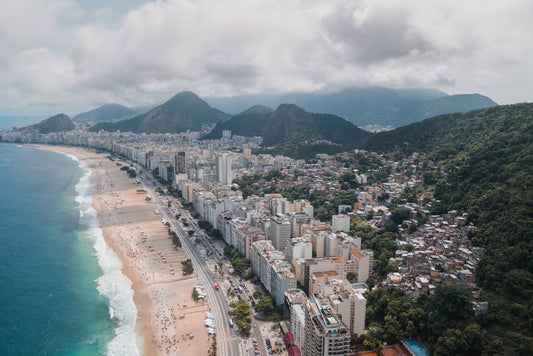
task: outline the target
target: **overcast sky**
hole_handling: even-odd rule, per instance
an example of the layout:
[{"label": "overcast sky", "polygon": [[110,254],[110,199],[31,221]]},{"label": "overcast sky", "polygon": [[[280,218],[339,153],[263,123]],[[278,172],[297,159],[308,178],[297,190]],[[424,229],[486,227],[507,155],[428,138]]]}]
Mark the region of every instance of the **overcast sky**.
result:
[{"label": "overcast sky", "polygon": [[420,87],[440,89],[450,94],[475,93],[486,95],[501,104],[533,101],[533,1],[529,0],[282,0],[169,0],[161,1],[119,0],[0,0],[0,115],[31,114],[51,115],[62,112],[72,115],[111,102],[134,106],[163,102],[181,90],[191,90],[202,97],[255,93],[333,91],[351,86]]}]

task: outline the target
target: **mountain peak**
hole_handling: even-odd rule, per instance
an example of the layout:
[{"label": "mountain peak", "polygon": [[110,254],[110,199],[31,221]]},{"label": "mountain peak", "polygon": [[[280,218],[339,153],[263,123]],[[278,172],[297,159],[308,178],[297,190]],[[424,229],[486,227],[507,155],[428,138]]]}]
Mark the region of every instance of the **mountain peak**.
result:
[{"label": "mountain peak", "polygon": [[273,113],[271,112],[275,111],[271,108],[267,106],[261,105],[254,105],[252,106],[241,113],[237,115],[257,114]]},{"label": "mountain peak", "polygon": [[21,129],[22,131],[29,130],[36,130],[40,133],[45,134],[53,132],[71,131],[75,127],[71,119],[66,115],[61,113],[44,120],[39,123],[25,127]]},{"label": "mountain peak", "polygon": [[112,131],[116,130],[149,133],[170,133],[183,132],[188,130],[195,131],[201,131],[203,124],[214,124],[220,120],[230,116],[212,107],[194,93],[190,91],[182,91],[171,98],[163,104],[143,114],[132,119],[119,122],[114,125],[102,125],[91,128],[92,131],[97,131],[103,129]]},{"label": "mountain peak", "polygon": [[72,121],[81,123],[88,122],[115,121],[123,120],[131,118],[137,114],[134,111],[122,105],[115,103],[108,103],[87,112],[81,113],[73,117]]}]

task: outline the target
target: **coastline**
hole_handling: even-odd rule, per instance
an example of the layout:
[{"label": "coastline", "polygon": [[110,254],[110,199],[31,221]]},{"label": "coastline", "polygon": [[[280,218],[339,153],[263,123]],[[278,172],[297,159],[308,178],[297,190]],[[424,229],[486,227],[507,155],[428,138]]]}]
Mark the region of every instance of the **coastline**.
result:
[{"label": "coastline", "polygon": [[[74,156],[91,170],[92,207],[96,212],[103,239],[108,248],[112,249],[122,263],[121,272],[130,281],[133,292],[133,302],[137,310],[135,325],[135,333],[136,345],[141,355],[162,355],[190,353],[194,355],[206,354],[210,341],[202,321],[209,308],[207,304],[198,304],[192,301],[191,294],[194,285],[199,283],[196,275],[182,276],[181,264],[187,257],[183,251],[175,250],[169,237],[168,227],[162,224],[160,216],[154,213],[156,206],[145,199],[147,194],[137,190],[144,188],[132,179],[113,162],[102,155],[80,148],[61,146],[32,145],[32,147],[53,151]],[[114,331],[119,338],[121,325]],[[113,308],[118,307],[112,305],[110,311],[113,318]]]}]

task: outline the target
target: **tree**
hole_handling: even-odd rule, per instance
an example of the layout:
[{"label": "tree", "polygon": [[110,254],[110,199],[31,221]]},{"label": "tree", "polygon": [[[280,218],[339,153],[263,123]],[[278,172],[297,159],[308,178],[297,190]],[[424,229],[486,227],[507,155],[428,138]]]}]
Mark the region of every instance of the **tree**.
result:
[{"label": "tree", "polygon": [[256,310],[267,316],[272,314],[275,308],[274,301],[274,300],[271,296],[267,296],[263,298],[256,304]]},{"label": "tree", "polygon": [[414,247],[413,246],[412,244],[404,244],[406,245],[402,246],[402,250],[405,251],[412,252]]},{"label": "tree", "polygon": [[194,230],[188,230],[188,234],[189,236],[193,236],[195,232]]},{"label": "tree", "polygon": [[244,320],[238,320],[236,325],[240,331],[244,333],[248,333],[251,329],[251,322],[250,318],[248,318]]},{"label": "tree", "polygon": [[193,301],[198,302],[199,298],[199,296],[198,292],[196,288],[193,288],[191,298],[192,296]]},{"label": "tree", "polygon": [[187,261],[181,261],[182,265],[183,275],[188,275],[193,273],[194,271],[192,263],[193,262],[189,259],[185,260]]},{"label": "tree", "polygon": [[394,209],[391,215],[390,220],[394,222],[396,225],[400,225],[404,220],[408,220],[410,217],[410,210],[405,208],[398,208]]},{"label": "tree", "polygon": [[254,290],[253,297],[254,299],[258,300],[262,298],[263,294],[260,290],[256,290],[255,292]]}]

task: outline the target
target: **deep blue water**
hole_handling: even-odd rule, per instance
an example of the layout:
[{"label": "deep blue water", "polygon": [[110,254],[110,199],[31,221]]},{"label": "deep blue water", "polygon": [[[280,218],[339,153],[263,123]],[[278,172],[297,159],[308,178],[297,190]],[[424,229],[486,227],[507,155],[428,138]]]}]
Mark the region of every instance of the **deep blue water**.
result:
[{"label": "deep blue water", "polygon": [[94,212],[90,207],[90,195],[88,170],[80,166],[79,162],[59,153],[11,145],[0,145],[0,355],[83,355],[128,354],[124,352],[113,352],[109,346],[116,340],[121,319],[109,316],[114,312],[108,305],[113,305],[112,296],[102,290],[106,288],[104,277],[108,268],[102,264],[103,258],[96,250],[97,241],[101,235]]}]

